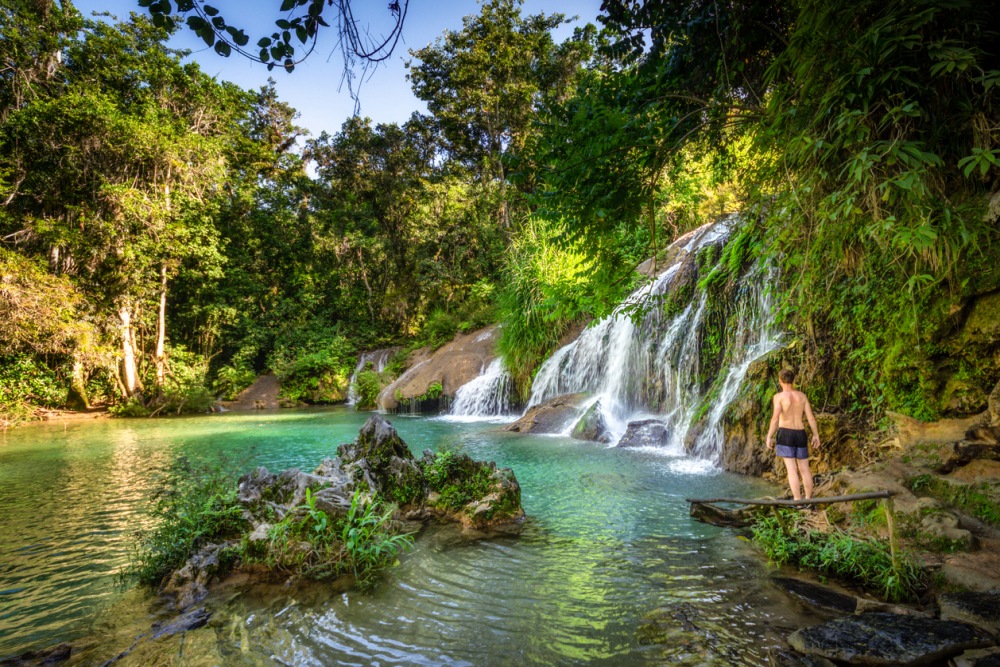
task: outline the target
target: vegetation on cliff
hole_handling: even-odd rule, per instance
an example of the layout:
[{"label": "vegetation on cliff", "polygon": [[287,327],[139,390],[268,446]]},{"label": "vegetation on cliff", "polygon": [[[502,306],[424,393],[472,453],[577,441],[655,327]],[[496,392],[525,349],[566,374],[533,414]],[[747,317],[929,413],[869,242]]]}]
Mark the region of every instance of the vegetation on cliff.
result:
[{"label": "vegetation on cliff", "polygon": [[745,224],[720,257],[700,257],[698,288],[713,293],[706,346],[722,354],[728,296],[746,267],[761,260],[779,269],[778,318],[790,334],[782,362],[799,366],[814,404],[877,423],[888,409],[925,419],[980,410],[997,379],[997,209],[986,210],[1000,174],[1000,121],[994,100],[1000,78],[994,5],[967,1],[764,2],[607,5],[599,29],[588,26],[559,44],[551,36],[562,15],[523,15],[517,0],[492,0],[435,43],[411,53],[410,80],[429,110],[400,125],[349,118],[338,131],[307,137],[272,85],[250,92],[210,78],[165,45],[172,24],[136,16],[120,23],[82,19],[71,3],[11,4],[3,9],[1,56],[14,74],[0,78],[0,250],[5,318],[0,327],[3,418],[11,422],[41,407],[118,403],[124,415],[204,410],[216,396],[232,396],[255,373],[276,372],[287,403],[342,401],[360,350],[388,344],[441,346],[452,335],[495,319],[503,323],[499,347],[523,397],[538,366],[572,327],[608,313],[639,279],[634,267],[684,232],[724,213],[743,210]]}]

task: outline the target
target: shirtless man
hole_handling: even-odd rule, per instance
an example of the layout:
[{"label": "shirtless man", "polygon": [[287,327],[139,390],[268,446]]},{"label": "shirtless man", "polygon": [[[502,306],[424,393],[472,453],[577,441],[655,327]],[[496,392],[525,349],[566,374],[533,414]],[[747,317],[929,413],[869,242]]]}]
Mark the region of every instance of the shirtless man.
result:
[{"label": "shirtless man", "polygon": [[809,467],[808,439],[803,424],[803,413],[806,418],[813,434],[812,443],[818,450],[821,446],[816,421],[806,395],[793,387],[795,373],[787,368],[779,372],[779,381],[782,391],[773,396],[773,413],[766,441],[768,449],[773,448],[777,442],[777,455],[782,458],[786,467],[788,480],[794,499],[800,500],[800,475],[806,499],[811,498],[813,489],[813,477]]}]

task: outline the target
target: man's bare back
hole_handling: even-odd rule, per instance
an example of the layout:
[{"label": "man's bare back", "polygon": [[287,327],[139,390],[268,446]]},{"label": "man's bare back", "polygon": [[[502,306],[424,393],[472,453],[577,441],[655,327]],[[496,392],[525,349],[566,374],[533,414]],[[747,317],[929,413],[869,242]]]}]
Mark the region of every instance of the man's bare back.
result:
[{"label": "man's bare back", "polygon": [[775,409],[779,411],[778,427],[799,430],[804,429],[803,415],[809,403],[805,393],[795,390],[785,390],[774,395],[773,402]]}]

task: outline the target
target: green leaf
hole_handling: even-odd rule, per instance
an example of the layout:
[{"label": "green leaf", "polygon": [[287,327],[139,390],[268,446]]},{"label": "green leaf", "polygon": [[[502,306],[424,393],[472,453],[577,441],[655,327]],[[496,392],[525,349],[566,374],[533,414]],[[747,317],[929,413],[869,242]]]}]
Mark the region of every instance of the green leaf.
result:
[{"label": "green leaf", "polygon": [[257,42],[257,46],[262,48],[266,48],[270,46],[272,42],[272,40],[266,37],[264,37]]},{"label": "green leaf", "polygon": [[288,30],[291,26],[290,22],[284,19],[279,19],[275,21],[276,26],[283,30]]},{"label": "green leaf", "polygon": [[229,57],[231,54],[231,48],[229,44],[225,42],[220,40],[215,44],[214,48],[217,54],[224,57]]},{"label": "green leaf", "polygon": [[304,44],[308,38],[308,34],[306,28],[302,26],[296,27],[296,34],[300,42]]},{"label": "green leaf", "polygon": [[204,13],[210,16],[216,16],[219,12],[219,10],[211,6],[205,5],[202,9]]},{"label": "green leaf", "polygon": [[290,10],[296,6],[296,0],[283,0],[282,5],[281,3],[280,11],[284,12]]}]

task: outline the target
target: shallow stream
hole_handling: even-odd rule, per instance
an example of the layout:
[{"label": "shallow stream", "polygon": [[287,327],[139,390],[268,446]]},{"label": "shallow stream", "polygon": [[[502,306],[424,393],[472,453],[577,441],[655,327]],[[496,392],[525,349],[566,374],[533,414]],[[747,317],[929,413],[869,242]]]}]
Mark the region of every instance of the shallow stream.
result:
[{"label": "shallow stream", "polygon": [[340,444],[354,439],[367,414],[339,408],[149,420],[103,420],[32,426],[0,436],[0,659],[65,641],[74,644],[72,664],[101,664],[131,649],[117,664],[352,665],[522,665],[767,664],[769,651],[783,645],[786,633],[809,619],[803,610],[769,583],[769,571],[751,547],[731,531],[691,521],[684,497],[773,493],[758,481],[723,473],[695,459],[665,456],[655,451],[628,451],[562,437],[511,435],[488,423],[461,423],[421,417],[390,418],[414,453],[449,446],[514,469],[522,488],[523,505],[529,518],[521,536],[468,542],[448,528],[428,528],[374,593],[337,592],[326,586],[248,591],[232,588],[206,601],[213,614],[209,625],[180,637],[150,640],[150,626],[164,615],[151,596],[117,585],[116,574],[127,561],[128,532],[146,524],[145,508],[157,472],[180,455],[212,462],[224,455],[227,465],[243,472],[261,464],[274,471],[290,467],[313,468]]}]

